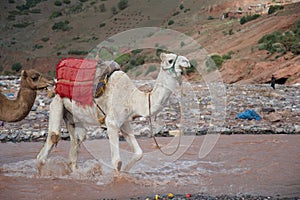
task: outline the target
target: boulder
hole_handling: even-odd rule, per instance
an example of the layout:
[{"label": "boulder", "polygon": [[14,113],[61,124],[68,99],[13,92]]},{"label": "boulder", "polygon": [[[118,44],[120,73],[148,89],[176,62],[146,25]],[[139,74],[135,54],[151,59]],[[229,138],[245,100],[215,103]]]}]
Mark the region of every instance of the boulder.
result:
[{"label": "boulder", "polygon": [[278,113],[277,112],[273,112],[269,114],[265,117],[270,121],[273,122],[278,122],[282,120],[282,116]]}]

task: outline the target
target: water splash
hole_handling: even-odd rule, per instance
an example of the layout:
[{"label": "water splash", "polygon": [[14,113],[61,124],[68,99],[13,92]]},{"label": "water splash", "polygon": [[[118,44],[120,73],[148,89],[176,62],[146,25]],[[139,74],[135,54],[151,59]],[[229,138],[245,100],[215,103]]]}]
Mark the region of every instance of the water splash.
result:
[{"label": "water splash", "polygon": [[150,170],[142,170],[146,168],[149,169],[149,166],[144,166],[145,164],[140,163],[138,168],[133,172],[128,173],[124,172],[117,174],[113,171],[105,170],[99,161],[93,159],[79,162],[77,171],[71,172],[68,163],[68,159],[58,156],[49,158],[40,171],[38,170],[37,163],[35,159],[26,160],[13,163],[5,164],[1,167],[1,173],[7,176],[11,176],[33,178],[54,178],[78,180],[86,180],[95,182],[98,185],[105,185],[118,182],[128,182],[148,186],[161,186],[169,184],[173,184],[177,186],[182,186],[187,184],[202,185],[206,185],[211,182],[211,175],[216,174],[238,174],[249,170],[245,168],[224,168],[224,163],[220,162],[215,162],[195,160],[192,161],[188,160],[178,160],[174,162],[167,162],[155,167],[155,166]]}]

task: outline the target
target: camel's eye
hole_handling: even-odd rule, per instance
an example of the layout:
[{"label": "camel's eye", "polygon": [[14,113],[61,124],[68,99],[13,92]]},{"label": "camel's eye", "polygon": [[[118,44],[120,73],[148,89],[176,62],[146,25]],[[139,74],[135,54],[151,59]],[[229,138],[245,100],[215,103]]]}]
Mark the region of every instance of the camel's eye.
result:
[{"label": "camel's eye", "polygon": [[171,64],[172,64],[174,60],[172,59],[168,61],[170,65]]},{"label": "camel's eye", "polygon": [[37,75],[35,75],[31,77],[34,82],[38,80],[39,78],[39,76]]}]

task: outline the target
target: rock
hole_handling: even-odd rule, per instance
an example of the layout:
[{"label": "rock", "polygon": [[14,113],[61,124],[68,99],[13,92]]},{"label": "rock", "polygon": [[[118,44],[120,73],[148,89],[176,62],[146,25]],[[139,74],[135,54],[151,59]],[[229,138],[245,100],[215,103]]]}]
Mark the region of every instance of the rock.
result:
[{"label": "rock", "polygon": [[275,112],[275,109],[271,107],[264,107],[266,108],[262,108],[261,111],[264,112],[268,113]]},{"label": "rock", "polygon": [[296,125],[294,126],[295,130],[295,133],[298,133],[299,135],[300,131],[300,125]]},{"label": "rock", "polygon": [[282,119],[282,117],[279,113],[273,112],[269,114],[265,117],[270,121],[273,122],[280,122]]},{"label": "rock", "polygon": [[1,133],[3,134],[0,134],[0,141],[6,141],[6,140],[8,137],[9,136],[5,133]]}]

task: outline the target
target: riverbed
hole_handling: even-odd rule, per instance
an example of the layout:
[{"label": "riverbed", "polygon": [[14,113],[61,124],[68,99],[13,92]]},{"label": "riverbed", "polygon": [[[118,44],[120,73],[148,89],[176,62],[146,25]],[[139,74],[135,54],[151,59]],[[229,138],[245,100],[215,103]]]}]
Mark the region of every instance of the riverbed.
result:
[{"label": "riverbed", "polygon": [[[144,157],[128,172],[115,173],[110,164],[110,151],[108,139],[89,140],[83,143],[80,149],[78,162],[79,166],[77,171],[71,172],[68,167],[67,162],[69,147],[69,141],[60,141],[55,149],[54,147],[44,168],[39,173],[35,159],[44,142],[0,143],[0,199],[108,199],[126,199],[172,193],[177,194],[192,194],[201,193],[214,196],[223,194],[230,195],[241,195],[239,194],[270,196],[278,198],[289,197],[300,197],[300,135],[217,135],[217,142],[205,157],[199,157],[199,151],[203,143],[209,142],[209,136],[185,136],[181,138],[179,150],[173,156],[165,156],[157,148],[152,138],[142,137],[137,139],[144,152]],[[175,149],[180,137],[169,137],[165,138],[159,137],[158,141],[164,152],[171,152]],[[126,142],[120,142],[121,156],[124,166],[132,154]]]}]

